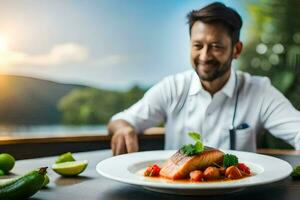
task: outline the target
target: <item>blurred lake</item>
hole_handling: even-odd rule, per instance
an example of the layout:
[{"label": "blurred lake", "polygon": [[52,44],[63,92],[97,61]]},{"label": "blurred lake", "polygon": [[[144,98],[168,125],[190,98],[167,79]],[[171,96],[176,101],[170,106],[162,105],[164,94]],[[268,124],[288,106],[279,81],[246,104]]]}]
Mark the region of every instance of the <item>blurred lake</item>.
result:
[{"label": "blurred lake", "polygon": [[107,133],[106,129],[106,125],[86,125],[78,126],[56,125],[41,125],[19,126],[10,126],[0,125],[0,137],[3,136],[16,136],[37,137],[41,136],[46,137],[63,136],[92,135],[106,135]]}]

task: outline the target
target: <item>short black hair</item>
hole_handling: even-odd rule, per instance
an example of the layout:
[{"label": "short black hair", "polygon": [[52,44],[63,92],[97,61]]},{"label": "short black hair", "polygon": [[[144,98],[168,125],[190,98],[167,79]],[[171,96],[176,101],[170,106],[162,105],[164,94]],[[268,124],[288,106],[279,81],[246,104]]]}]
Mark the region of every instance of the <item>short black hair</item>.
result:
[{"label": "short black hair", "polygon": [[242,26],[242,19],[240,15],[233,9],[224,5],[224,4],[219,2],[215,2],[215,3],[210,4],[198,10],[194,10],[192,11],[187,15],[189,27],[189,32],[191,36],[191,31],[192,27],[196,21],[200,21],[204,23],[214,23],[223,25],[227,30],[232,41],[232,44],[236,44],[239,40],[240,30]]}]

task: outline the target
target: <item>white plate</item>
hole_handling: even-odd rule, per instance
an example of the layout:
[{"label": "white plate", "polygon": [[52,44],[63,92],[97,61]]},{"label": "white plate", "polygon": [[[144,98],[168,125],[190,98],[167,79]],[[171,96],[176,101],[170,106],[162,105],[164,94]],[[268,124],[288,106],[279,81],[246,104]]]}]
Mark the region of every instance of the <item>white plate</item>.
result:
[{"label": "white plate", "polygon": [[240,190],[246,187],[264,184],[274,182],[288,177],[292,171],[291,165],[285,161],[274,157],[253,153],[237,151],[221,150],[225,153],[235,154],[239,158],[239,162],[247,164],[255,175],[238,180],[221,182],[195,183],[173,183],[166,181],[144,177],[140,172],[148,166],[156,163],[160,165],[172,155],[176,152],[172,150],[173,151],[154,151],[140,152],[122,155],[109,158],[102,161],[97,164],[96,169],[98,173],[107,178],[117,181],[130,184],[142,186],[147,189],[154,191],[166,193],[189,195],[201,195],[220,194]]}]

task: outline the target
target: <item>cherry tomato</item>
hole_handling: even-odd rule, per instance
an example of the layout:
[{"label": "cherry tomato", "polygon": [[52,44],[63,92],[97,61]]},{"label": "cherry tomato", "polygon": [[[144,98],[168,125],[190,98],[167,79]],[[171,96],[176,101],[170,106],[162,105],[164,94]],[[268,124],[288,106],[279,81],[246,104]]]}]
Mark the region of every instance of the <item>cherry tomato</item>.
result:
[{"label": "cherry tomato", "polygon": [[249,174],[251,174],[250,169],[248,166],[243,163],[239,163],[238,165],[238,169],[239,169],[247,174],[251,175]]},{"label": "cherry tomato", "polygon": [[147,168],[144,173],[144,176],[151,176],[149,177],[159,176],[159,173],[161,169],[157,164],[154,164],[154,165],[147,167]]}]

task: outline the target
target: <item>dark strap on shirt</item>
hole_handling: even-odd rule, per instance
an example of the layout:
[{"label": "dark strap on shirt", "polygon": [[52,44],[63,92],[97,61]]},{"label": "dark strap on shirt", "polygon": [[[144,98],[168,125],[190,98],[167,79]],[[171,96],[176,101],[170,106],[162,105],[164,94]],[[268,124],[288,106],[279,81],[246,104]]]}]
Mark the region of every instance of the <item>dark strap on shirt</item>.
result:
[{"label": "dark strap on shirt", "polygon": [[186,83],[184,83],[183,93],[180,97],[178,101],[177,106],[176,105],[175,109],[174,113],[177,115],[182,109],[187,99],[191,84],[193,76],[193,74],[192,74],[189,79],[188,79]]},{"label": "dark strap on shirt", "polygon": [[235,124],[236,112],[238,109],[238,102],[239,96],[241,89],[243,86],[245,81],[244,80],[244,75],[240,73],[238,77],[238,72],[235,72],[235,78],[236,76],[235,83],[235,89],[236,91],[235,96],[234,109],[231,127],[229,130],[230,148],[231,150],[235,150],[236,148],[236,128]]}]

